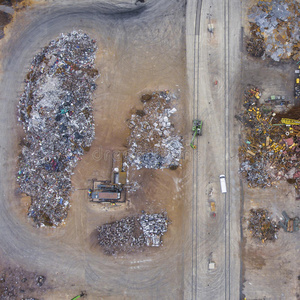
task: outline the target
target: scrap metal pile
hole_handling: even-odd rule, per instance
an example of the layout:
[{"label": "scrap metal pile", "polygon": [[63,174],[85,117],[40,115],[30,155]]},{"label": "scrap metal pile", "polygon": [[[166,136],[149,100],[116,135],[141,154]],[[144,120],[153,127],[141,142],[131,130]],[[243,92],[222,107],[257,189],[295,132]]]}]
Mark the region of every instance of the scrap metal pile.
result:
[{"label": "scrap metal pile", "polygon": [[295,0],[274,0],[270,1],[267,0],[263,1],[258,1],[256,5],[249,10],[248,17],[250,24],[251,38],[247,45],[247,51],[254,56],[262,56],[264,52],[274,60],[279,61],[282,59],[287,59],[291,57],[296,60],[300,60],[300,45],[299,40],[300,18],[300,4]]},{"label": "scrap metal pile", "polygon": [[167,215],[162,213],[158,214],[142,214],[139,219],[140,224],[144,234],[147,246],[160,246],[162,242],[160,238],[163,234],[167,231],[168,223]]},{"label": "scrap metal pile", "polygon": [[74,168],[85,150],[89,149],[94,138],[95,133],[91,102],[91,92],[96,89],[95,81],[99,73],[94,67],[96,42],[84,33],[73,31],[54,40],[32,59],[31,71],[27,74],[25,90],[19,102],[19,119],[26,134],[22,142],[22,152],[19,158],[19,169],[17,178],[21,191],[31,196],[31,205],[29,209],[29,215],[36,222],[37,226],[57,226],[66,218],[69,205],[69,196],[71,188],[71,182],[70,177]]},{"label": "scrap metal pile", "polygon": [[272,221],[267,210],[259,208],[260,209],[253,209],[253,207],[250,211],[250,216],[248,220],[249,224],[248,223],[248,228],[250,231],[252,235],[252,237],[256,238],[262,241],[263,243],[267,240],[272,240],[277,239],[277,237],[276,233],[279,229],[274,221]]},{"label": "scrap metal pile", "polygon": [[252,23],[250,28],[251,36],[247,41],[246,46],[246,51],[250,54],[255,57],[262,57],[265,53],[265,46],[264,37],[259,33],[261,32],[257,31],[258,27],[256,24]]},{"label": "scrap metal pile", "polygon": [[237,117],[244,124],[244,141],[239,149],[240,165],[240,171],[246,179],[250,187],[268,187],[272,185],[272,182],[285,178],[290,183],[295,184],[297,191],[300,186],[300,126],[288,124],[284,123],[287,118],[295,118],[300,119],[300,111],[299,107],[295,107],[283,114],[278,114],[271,112],[264,112],[257,98],[258,89],[251,89],[245,92],[245,96],[244,107],[246,108],[245,112]]},{"label": "scrap metal pile", "polygon": [[120,252],[132,252],[147,246],[158,246],[162,245],[161,236],[167,231],[168,223],[167,213],[161,213],[159,214],[143,214],[139,216],[127,217],[112,223],[102,225],[97,228],[97,236],[99,244],[104,250],[105,254],[116,254]]},{"label": "scrap metal pile", "polygon": [[178,167],[182,149],[183,147],[181,138],[176,131],[171,121],[171,115],[176,112],[176,108],[172,107],[171,102],[172,98],[176,98],[175,94],[171,96],[168,91],[156,92],[152,94],[142,95],[141,100],[144,104],[143,110],[137,110],[135,114],[132,115],[129,121],[129,126],[131,133],[129,138],[128,161],[130,164],[138,169],[145,168],[150,168],[157,169],[171,167],[169,168],[174,168]]}]

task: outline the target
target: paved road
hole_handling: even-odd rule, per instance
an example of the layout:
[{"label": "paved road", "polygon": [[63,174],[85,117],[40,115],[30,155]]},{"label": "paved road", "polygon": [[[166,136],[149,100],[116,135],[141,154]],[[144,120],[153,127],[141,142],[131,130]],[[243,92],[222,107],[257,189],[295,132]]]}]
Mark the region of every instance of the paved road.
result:
[{"label": "paved road", "polygon": [[[237,173],[237,133],[234,129],[234,102],[238,95],[240,68],[241,6],[240,1],[213,1],[188,1],[187,12],[187,65],[191,99],[190,114],[192,118],[199,118],[203,120],[203,136],[198,138],[198,148],[194,151],[193,162],[193,214],[191,222],[192,248],[190,265],[185,268],[185,299],[239,299],[240,291],[240,257],[239,244],[240,238],[239,183]],[[226,174],[228,193],[224,195],[220,193],[219,174]],[[217,217],[214,219],[210,217],[209,201],[216,201]],[[208,263],[210,259],[216,262],[217,269],[208,271]],[[207,29],[208,23],[213,23],[215,28],[214,34],[210,34]]]}]

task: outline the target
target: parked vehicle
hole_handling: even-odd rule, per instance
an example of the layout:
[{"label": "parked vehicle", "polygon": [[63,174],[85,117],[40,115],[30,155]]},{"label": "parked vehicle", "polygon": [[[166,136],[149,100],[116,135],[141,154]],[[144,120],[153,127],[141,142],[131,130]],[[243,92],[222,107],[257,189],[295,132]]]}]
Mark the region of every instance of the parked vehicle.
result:
[{"label": "parked vehicle", "polygon": [[221,192],[223,193],[227,193],[226,183],[225,176],[226,175],[221,175],[219,176],[220,178]]},{"label": "parked vehicle", "polygon": [[210,204],[211,211],[211,215],[212,217],[216,217],[216,208],[215,203],[213,200]]}]

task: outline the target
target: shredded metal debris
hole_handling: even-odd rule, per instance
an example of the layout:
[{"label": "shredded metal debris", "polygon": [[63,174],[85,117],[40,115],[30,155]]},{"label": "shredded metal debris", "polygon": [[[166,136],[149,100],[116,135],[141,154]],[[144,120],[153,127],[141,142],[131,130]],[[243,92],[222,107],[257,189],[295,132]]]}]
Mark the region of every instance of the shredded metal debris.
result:
[{"label": "shredded metal debris", "polygon": [[69,196],[71,188],[71,181],[70,177],[78,161],[89,148],[94,138],[95,133],[91,102],[91,92],[96,89],[95,80],[99,73],[94,67],[96,42],[84,33],[73,31],[54,40],[38,54],[33,59],[31,69],[27,75],[25,89],[19,104],[19,118],[25,132],[25,138],[21,141],[22,152],[19,158],[19,170],[17,176],[17,180],[20,185],[20,190],[31,197],[31,205],[29,209],[29,214],[38,226],[57,226],[63,222],[66,217],[69,206]]},{"label": "shredded metal debris", "polygon": [[139,216],[127,217],[112,223],[102,225],[97,228],[97,235],[99,244],[103,249],[106,254],[116,254],[122,252],[130,253],[150,245],[158,247],[162,244],[161,238],[167,230],[169,222],[166,213],[152,214],[147,214],[145,213]]},{"label": "shredded metal debris", "polygon": [[272,221],[267,210],[259,208],[260,209],[251,209],[250,212],[249,223],[248,228],[250,231],[253,237],[262,241],[263,243],[268,240],[273,240],[277,239],[277,237],[276,233],[279,229],[274,221]]},{"label": "shredded metal debris", "polygon": [[152,94],[143,95],[140,101],[144,102],[144,106],[143,110],[137,110],[135,114],[132,115],[128,125],[131,131],[129,139],[128,159],[128,163],[138,169],[145,168],[161,169],[169,167],[174,168],[178,167],[181,156],[181,152],[183,147],[181,138],[176,131],[174,125],[171,120],[171,116],[177,111],[175,107],[172,107],[171,100],[176,98],[175,94],[171,95],[168,90],[163,92],[156,92]]},{"label": "shredded metal debris", "polygon": [[240,164],[240,171],[246,179],[250,187],[270,187],[274,181],[285,179],[290,183],[295,185],[298,191],[300,184],[300,126],[293,118],[300,119],[299,107],[295,107],[284,113],[277,114],[271,111],[265,110],[263,106],[259,104],[260,92],[254,88],[245,92],[245,99],[244,103],[245,111],[243,114],[236,116],[244,125],[244,136],[242,144],[239,150]]}]

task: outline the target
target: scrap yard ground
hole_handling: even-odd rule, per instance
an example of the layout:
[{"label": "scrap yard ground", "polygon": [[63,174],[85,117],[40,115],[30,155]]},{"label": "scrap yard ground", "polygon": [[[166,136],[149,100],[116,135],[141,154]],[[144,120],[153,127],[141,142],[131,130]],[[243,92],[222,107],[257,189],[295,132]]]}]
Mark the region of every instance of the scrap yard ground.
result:
[{"label": "scrap yard ground", "polygon": [[[147,170],[131,171],[129,175],[137,191],[128,195],[130,201],[126,207],[107,207],[90,203],[87,197],[87,191],[93,178],[102,179],[109,179],[111,172],[111,156],[106,154],[123,149],[129,135],[129,130],[126,121],[136,109],[142,109],[140,95],[166,89],[179,93],[179,98],[172,103],[178,111],[174,119],[181,136],[186,136],[189,130],[186,124],[187,120],[183,110],[187,102],[186,89],[184,39],[184,18],[185,8],[183,2],[171,1],[166,2],[148,1],[145,12],[142,5],[135,5],[134,0],[122,5],[115,1],[96,3],[90,2],[83,5],[81,1],[66,7],[69,1],[49,3],[45,1],[19,12],[16,19],[6,31],[6,35],[2,42],[2,54],[4,58],[2,66],[1,122],[7,124],[1,134],[4,141],[1,146],[1,188],[2,192],[1,211],[1,247],[5,259],[10,259],[16,264],[28,270],[35,270],[45,274],[55,291],[51,288],[38,297],[45,299],[67,299],[83,290],[87,290],[89,299],[124,299],[141,298],[145,299],[171,297],[175,299],[183,294],[181,277],[183,266],[182,254],[183,224],[188,218],[184,204],[186,196],[183,184],[185,180],[185,169],[180,167],[176,171],[166,170]],[[32,223],[26,218],[26,203],[20,204],[15,182],[16,158],[20,149],[18,145],[21,130],[17,123],[16,110],[19,96],[23,88],[23,81],[34,54],[62,32],[67,33],[74,29],[81,30],[97,41],[98,50],[96,58],[96,66],[100,73],[94,98],[94,116],[96,128],[96,137],[90,150],[79,163],[72,178],[73,192],[71,196],[71,207],[65,226],[56,229],[34,228]],[[128,216],[141,213],[142,209],[149,213],[166,211],[172,224],[164,238],[164,246],[160,249],[152,249],[133,255],[106,256],[97,245],[93,233],[97,226]]]},{"label": "scrap yard ground", "polygon": [[[270,189],[249,189],[239,173],[238,149],[242,141],[242,125],[234,116],[242,112],[243,94],[249,83],[259,88],[263,98],[273,94],[283,95],[292,100],[293,95],[295,63],[274,63],[268,58],[264,61],[248,56],[245,49],[246,37],[249,33],[247,10],[255,1],[219,0],[163,0],[59,1],[37,0],[19,10],[5,30],[5,36],[0,40],[1,60],[1,73],[0,120],[1,124],[0,167],[1,200],[0,205],[0,273],[4,268],[13,267],[8,273],[26,274],[32,286],[36,275],[46,276],[46,284],[40,289],[36,288],[30,296],[40,299],[70,299],[84,289],[87,293],[86,299],[206,299],[284,299],[295,299],[300,292],[298,273],[300,263],[298,233],[286,233],[280,229],[277,240],[263,244],[251,238],[247,227],[250,208],[266,208],[277,221],[285,209],[290,216],[300,216],[299,202],[295,201],[295,188],[283,181]],[[24,79],[34,55],[61,33],[67,33],[73,30],[81,30],[97,41],[95,65],[100,74],[93,97],[95,137],[91,147],[78,164],[72,177],[71,205],[65,224],[57,228],[37,228],[27,216],[28,198],[21,199],[16,181],[17,157],[21,149],[19,144],[23,131],[17,121],[17,105],[24,88]],[[125,204],[109,205],[89,202],[88,191],[94,179],[101,180],[110,179],[112,170],[112,156],[126,148],[130,131],[128,121],[135,111],[144,109],[140,95],[166,90],[179,96],[171,102],[178,111],[171,116],[177,133],[183,137],[183,153],[180,167],[175,170],[129,169],[128,177],[131,187]],[[170,222],[161,247],[148,247],[136,253],[123,253],[112,256],[105,255],[98,244],[96,233],[97,226],[142,213],[167,212]],[[193,117],[203,120],[203,135],[196,139],[197,150],[188,146],[192,137],[191,129]],[[227,194],[221,194],[219,174],[226,174]],[[215,201],[216,217],[211,217],[211,201]],[[208,262],[216,261],[216,268],[208,271]],[[213,34],[208,31],[208,24],[214,25]]]}]

